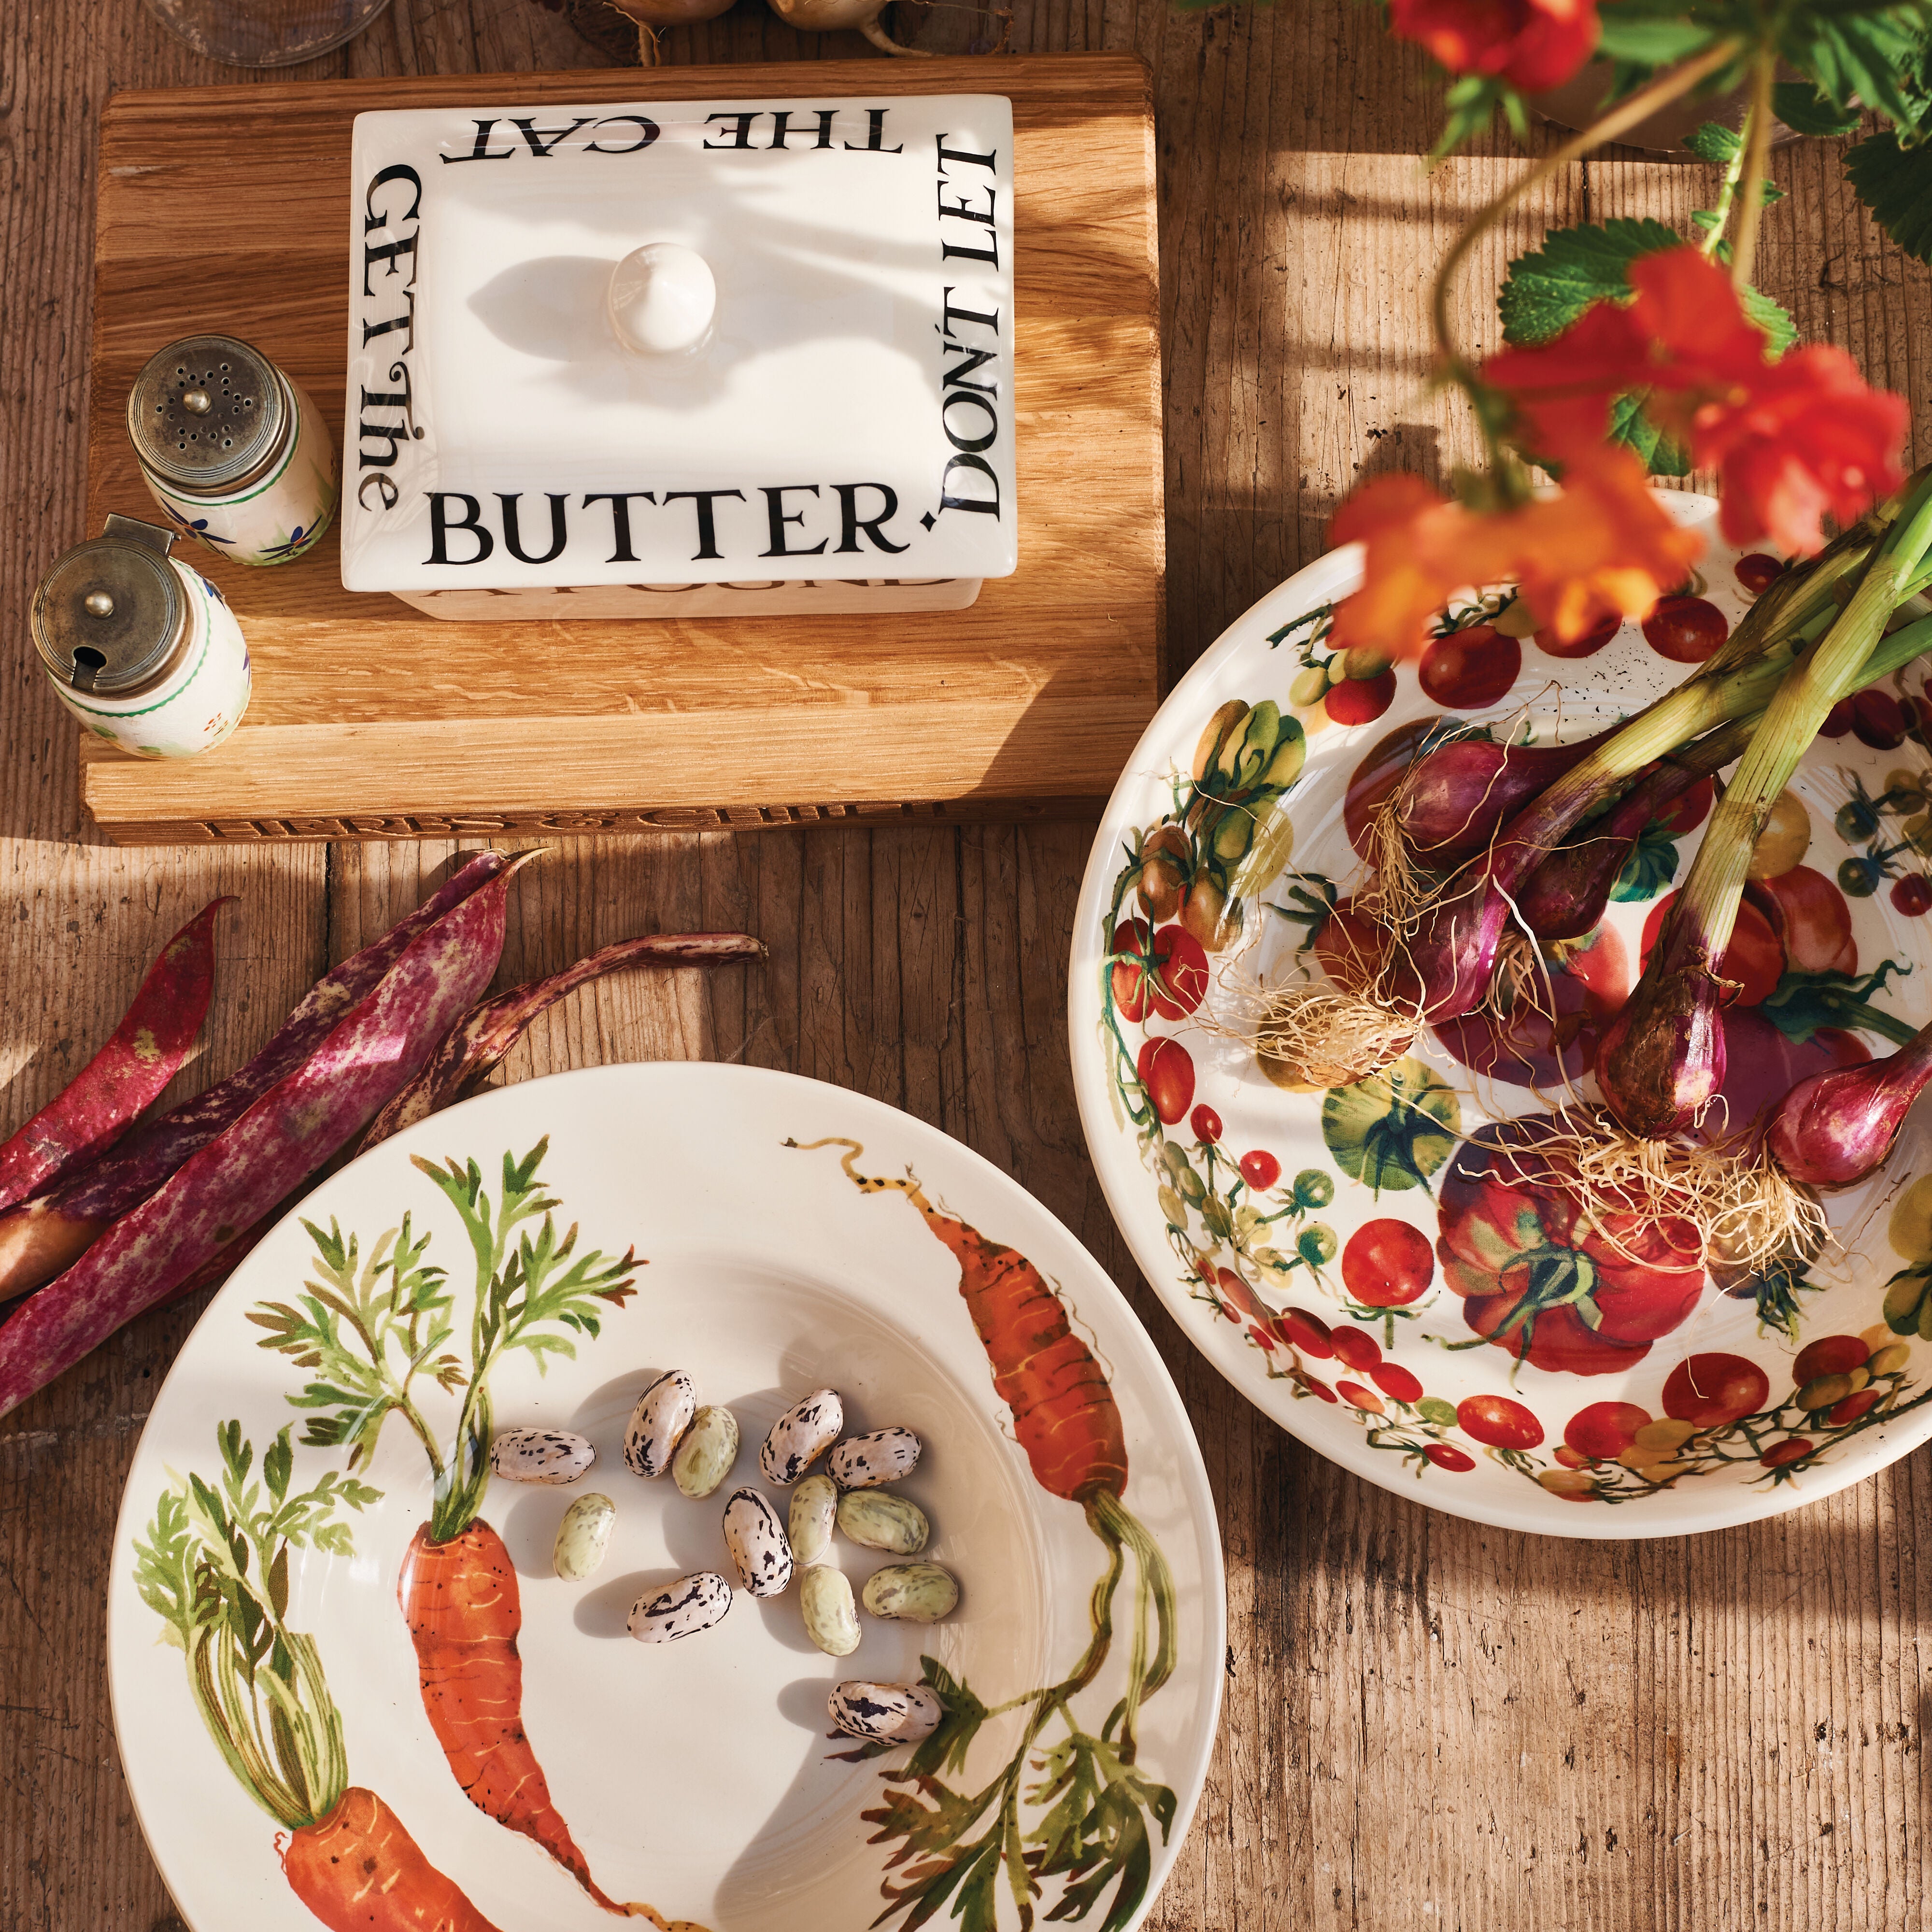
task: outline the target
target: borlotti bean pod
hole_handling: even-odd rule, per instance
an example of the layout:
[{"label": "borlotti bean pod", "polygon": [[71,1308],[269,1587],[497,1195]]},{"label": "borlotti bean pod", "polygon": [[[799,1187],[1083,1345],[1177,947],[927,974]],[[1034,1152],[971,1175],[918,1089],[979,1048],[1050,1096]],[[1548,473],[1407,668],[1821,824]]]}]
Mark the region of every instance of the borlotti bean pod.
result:
[{"label": "borlotti bean pod", "polygon": [[782,615],[962,608],[1017,564],[1010,102],[995,95],[440,108],[362,114],[355,122],[342,560],[348,590],[389,592],[430,614],[465,620]]}]

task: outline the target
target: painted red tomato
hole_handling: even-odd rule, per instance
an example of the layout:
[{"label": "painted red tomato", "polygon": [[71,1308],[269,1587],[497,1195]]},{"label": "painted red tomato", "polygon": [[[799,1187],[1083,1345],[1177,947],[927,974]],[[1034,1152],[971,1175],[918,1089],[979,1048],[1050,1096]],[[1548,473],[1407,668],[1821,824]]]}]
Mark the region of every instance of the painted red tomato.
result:
[{"label": "painted red tomato", "polygon": [[1714,782],[1707,777],[1697,782],[1682,795],[1666,812],[1658,820],[1671,838],[1682,838],[1702,824],[1711,809],[1714,795]]},{"label": "painted red tomato", "polygon": [[1332,1404],[1339,1400],[1334,1390],[1320,1378],[1304,1374],[1296,1378],[1300,1385],[1321,1399]]},{"label": "painted red tomato", "polygon": [[1622,933],[1612,926],[1604,926],[1576,950],[1567,954],[1563,960],[1563,973],[1586,988],[1587,1009],[1592,1018],[1600,1021],[1614,1016],[1629,999],[1633,977],[1628,944]]},{"label": "painted red tomato", "polygon": [[1820,1028],[1808,1042],[1793,1040],[1760,1012],[1732,1008],[1722,1013],[1726,1054],[1725,1077],[1719,1093],[1722,1106],[1713,1108],[1706,1125],[1712,1133],[1737,1133],[1748,1127],[1801,1081],[1838,1066],[1861,1064],[1871,1056],[1861,1040],[1841,1029]]},{"label": "painted red tomato", "polygon": [[1810,867],[1798,865],[1772,879],[1753,882],[1747,889],[1748,902],[1767,912],[1791,967],[1802,971],[1856,973],[1858,957],[1849,906],[1843,892],[1833,880]]},{"label": "painted red tomato", "polygon": [[1652,648],[1668,660],[1681,663],[1702,663],[1712,656],[1723,644],[1729,633],[1729,622],[1715,604],[1697,596],[1672,596],[1661,598],[1642,624],[1642,632]]},{"label": "painted red tomato", "polygon": [[1892,884],[1889,896],[1893,907],[1904,917],[1916,919],[1932,910],[1932,878],[1916,872],[1900,878]]},{"label": "painted red tomato", "polygon": [[1123,1018],[1136,1023],[1144,1018],[1148,1006],[1146,976],[1139,962],[1145,957],[1150,929],[1143,920],[1130,920],[1117,925],[1112,937],[1112,951],[1117,956],[1111,970],[1112,992],[1115,1006]]},{"label": "painted red tomato", "polygon": [[1868,1412],[1880,1400],[1883,1391],[1875,1388],[1866,1388],[1845,1397],[1827,1412],[1826,1420],[1832,1427],[1843,1427]]},{"label": "painted red tomato", "polygon": [[1873,688],[1858,693],[1852,700],[1852,732],[1862,743],[1877,750],[1897,749],[1904,742],[1910,722],[1899,700],[1894,694]]},{"label": "painted red tomato", "polygon": [[[1748,898],[1739,904],[1736,921],[1720,965],[1724,976],[1738,982],[1740,988],[1735,1003],[1736,1008],[1757,1007],[1774,992],[1785,969],[1785,952],[1768,916]],[[1658,901],[1647,915],[1642,930],[1640,948],[1642,962],[1646,964],[1667,913],[1679,896],[1674,891]]]},{"label": "painted red tomato", "polygon": [[1544,1430],[1534,1413],[1520,1402],[1499,1395],[1484,1394],[1466,1397],[1457,1406],[1457,1423],[1466,1434],[1487,1446],[1526,1450],[1536,1447],[1544,1441]]},{"label": "painted red tomato", "polygon": [[1780,1442],[1766,1451],[1760,1458],[1761,1464],[1766,1468],[1776,1468],[1788,1465],[1802,1458],[1816,1446],[1808,1439],[1801,1437],[1790,1437]]},{"label": "painted red tomato", "polygon": [[1737,581],[1754,596],[1761,593],[1782,574],[1786,566],[1778,557],[1763,553],[1750,553],[1737,558],[1733,567]]},{"label": "painted red tomato", "polygon": [[1474,1460],[1466,1452],[1450,1444],[1437,1442],[1426,1445],[1423,1451],[1429,1461],[1436,1466],[1450,1472],[1464,1472],[1475,1468]]},{"label": "painted red tomato", "polygon": [[1336,724],[1346,726],[1366,724],[1384,715],[1394,700],[1396,680],[1392,668],[1367,679],[1348,678],[1329,688],[1324,701],[1328,717]]},{"label": "painted red tomato", "polygon": [[1439,716],[1412,721],[1394,729],[1372,746],[1353,770],[1345,797],[1344,820],[1349,840],[1359,856],[1367,856],[1367,829],[1375,812],[1400,783],[1426,735],[1447,721]]},{"label": "painted red tomato", "polygon": [[1171,1125],[1179,1121],[1192,1102],[1196,1076],[1191,1057],[1178,1041],[1166,1036],[1151,1036],[1144,1040],[1136,1058],[1136,1070],[1141,1082],[1162,1123]]},{"label": "painted red tomato", "polygon": [[1276,1319],[1275,1328],[1283,1340],[1303,1353],[1320,1358],[1333,1358],[1335,1353],[1328,1325],[1319,1317],[1300,1308],[1292,1307],[1282,1311]]},{"label": "painted red tomato", "polygon": [[1273,1311],[1264,1306],[1245,1280],[1233,1270],[1222,1268],[1214,1270],[1214,1285],[1225,1306],[1223,1310],[1233,1320],[1244,1319],[1274,1329],[1276,1323]]},{"label": "painted red tomato", "polygon": [[1819,736],[1834,740],[1843,737],[1851,729],[1852,719],[1852,700],[1846,699],[1833,706],[1820,729]]},{"label": "painted red tomato", "polygon": [[1368,1373],[1383,1360],[1380,1346],[1362,1328],[1342,1325],[1331,1330],[1331,1339],[1336,1357],[1359,1372]]},{"label": "painted red tomato", "polygon": [[1719,1427],[1762,1408],[1769,1393],[1769,1381],[1761,1368],[1746,1358],[1721,1352],[1692,1354],[1672,1370],[1665,1384],[1661,1401],[1666,1416],[1692,1424],[1700,1430]]},{"label": "painted red tomato", "polygon": [[1678,1327],[1695,1309],[1705,1285],[1696,1230],[1679,1218],[1610,1212],[1594,1220],[1564,1156],[1546,1144],[1556,1124],[1548,1115],[1485,1124],[1459,1151],[1444,1175],[1438,1206],[1438,1252],[1446,1285],[1464,1298],[1463,1316],[1472,1330],[1540,1369],[1583,1375],[1616,1372],[1642,1359],[1654,1340]]},{"label": "painted red tomato", "polygon": [[1508,694],[1520,672],[1522,655],[1520,642],[1487,625],[1477,625],[1432,641],[1425,649],[1418,670],[1421,689],[1432,702],[1456,710],[1475,710],[1492,706]]},{"label": "painted red tomato", "polygon": [[1349,1380],[1339,1380],[1336,1384],[1336,1393],[1345,1401],[1359,1410],[1375,1414],[1384,1413],[1383,1405],[1378,1395],[1358,1382]]},{"label": "painted red tomato", "polygon": [[1197,1140],[1210,1147],[1218,1143],[1223,1131],[1222,1124],[1217,1113],[1204,1103],[1194,1108],[1190,1121]]},{"label": "painted red tomato", "polygon": [[1259,1149],[1250,1150],[1241,1156],[1238,1164],[1240,1174],[1252,1190],[1264,1192],[1273,1187],[1280,1179],[1281,1167],[1279,1160],[1270,1152]]},{"label": "painted red tomato", "polygon": [[1423,1232],[1406,1221],[1387,1217],[1369,1221],[1352,1234],[1342,1253],[1342,1273],[1347,1293],[1358,1303],[1371,1307],[1398,1307],[1420,1299],[1432,1284],[1434,1268],[1433,1248]]},{"label": "painted red tomato", "polygon": [[1634,1444],[1637,1432],[1652,1421],[1648,1412],[1629,1402],[1605,1401],[1589,1404],[1572,1416],[1564,1432],[1564,1445],[1588,1460],[1612,1460]]},{"label": "painted red tomato", "polygon": [[1209,973],[1207,953],[1198,939],[1182,926],[1176,923],[1159,928],[1152,937],[1154,969],[1148,994],[1155,1012],[1172,1020],[1193,1013],[1200,1004],[1208,987]]},{"label": "painted red tomato", "polygon": [[1817,1338],[1802,1349],[1792,1364],[1791,1372],[1793,1384],[1800,1387],[1819,1377],[1846,1373],[1866,1365],[1871,1352],[1868,1344],[1856,1335],[1839,1334]]},{"label": "painted red tomato", "polygon": [[1412,1405],[1420,1400],[1424,1390],[1421,1382],[1408,1370],[1396,1364],[1383,1361],[1368,1371],[1371,1379],[1384,1394],[1399,1402]]},{"label": "painted red tomato", "polygon": [[1576,659],[1589,657],[1608,644],[1622,628],[1622,619],[1613,616],[1605,617],[1580,636],[1568,643],[1560,642],[1551,632],[1538,632],[1534,638],[1539,649],[1547,656],[1564,659]]}]

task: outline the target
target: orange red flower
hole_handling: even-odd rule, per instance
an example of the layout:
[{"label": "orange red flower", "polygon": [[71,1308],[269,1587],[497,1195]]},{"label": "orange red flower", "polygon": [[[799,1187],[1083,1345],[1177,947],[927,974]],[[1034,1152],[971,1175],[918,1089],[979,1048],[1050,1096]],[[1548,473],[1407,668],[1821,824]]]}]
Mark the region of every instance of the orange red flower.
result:
[{"label": "orange red flower", "polygon": [[1532,92],[1557,86],[1575,73],[1595,49],[1600,32],[1596,0],[1390,0],[1390,25],[1396,36],[1419,43],[1448,71],[1492,76]]},{"label": "orange red flower", "polygon": [[1903,398],[1869,387],[1843,350],[1814,346],[1771,360],[1765,333],[1750,322],[1724,271],[1688,245],[1639,258],[1628,272],[1636,297],[1628,305],[1600,302],[1548,344],[1502,351],[1483,365],[1482,380],[1507,395],[1516,409],[1522,440],[1534,454],[1566,464],[1604,436],[1611,398],[1630,390],[1647,392],[1646,412],[1687,447],[1694,464],[1720,470],[1723,533],[1735,544],[1770,538],[1789,554],[1810,555],[1822,545],[1824,514],[1847,520],[1898,484],[1909,411]]},{"label": "orange red flower", "polygon": [[1701,549],[1701,538],[1672,520],[1648,486],[1642,466],[1628,452],[1601,445],[1578,454],[1568,466],[1562,488],[1514,510],[1483,514],[1447,498],[1421,478],[1402,474],[1375,478],[1355,493],[1335,516],[1330,533],[1335,543],[1360,541],[1366,545],[1362,588],[1336,606],[1328,644],[1336,651],[1363,644],[1402,657],[1417,656],[1428,642],[1431,621],[1456,590],[1516,583],[1540,630],[1570,642],[1606,616],[1640,616],[1683,580]]}]

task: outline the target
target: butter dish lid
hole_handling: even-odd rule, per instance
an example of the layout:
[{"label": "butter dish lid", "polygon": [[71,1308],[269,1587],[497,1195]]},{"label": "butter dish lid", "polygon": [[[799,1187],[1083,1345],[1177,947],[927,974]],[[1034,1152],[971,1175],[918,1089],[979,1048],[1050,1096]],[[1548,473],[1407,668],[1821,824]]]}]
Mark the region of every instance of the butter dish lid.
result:
[{"label": "butter dish lid", "polygon": [[1011,104],[1000,95],[934,95],[455,108],[362,113],[354,130],[342,578],[353,590],[1004,576],[1016,568]]}]

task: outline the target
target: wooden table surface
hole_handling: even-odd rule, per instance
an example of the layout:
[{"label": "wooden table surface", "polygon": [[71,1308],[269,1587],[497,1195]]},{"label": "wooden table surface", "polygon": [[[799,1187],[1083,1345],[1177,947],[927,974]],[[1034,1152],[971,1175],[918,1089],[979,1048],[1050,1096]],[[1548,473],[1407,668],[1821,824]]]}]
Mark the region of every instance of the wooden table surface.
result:
[{"label": "wooden table surface", "polygon": [[[1064,962],[1089,829],[1074,826],[691,835],[565,844],[518,891],[502,977],[547,971],[612,938],[658,928],[745,926],[771,946],[761,974],[604,982],[541,1022],[505,1076],[646,1057],[737,1058],[844,1083],[936,1121],[1016,1174],[1079,1233],[1128,1290],[1179,1380],[1208,1459],[1227,1551],[1231,1619],[1225,1721],[1207,1792],[1150,1926],[1167,1932],[1352,1927],[1490,1932],[1921,1927],[1929,1923],[1923,1642],[1932,1586],[1916,1546],[1932,1525],[1932,1462],[1923,1451],[1829,1500],[1757,1527],[1689,1540],[1606,1546],[1528,1538],[1462,1523],[1345,1475],[1278,1431],[1208,1370],[1135,1274],[1084,1154],[1068,1075]],[[1152,66],[1158,100],[1170,651],[1178,671],[1252,600],[1320,550],[1327,518],[1360,472],[1398,464],[1438,472],[1472,453],[1467,422],[1424,393],[1426,268],[1455,225],[1516,164],[1486,147],[1426,178],[1414,159],[1433,133],[1425,68],[1354,0],[1172,13],[1158,0],[1018,0],[1012,47],[1136,49]],[[0,1129],[42,1106],[104,1036],[160,939],[213,894],[240,896],[202,1051],[181,1090],[218,1077],[254,1050],[313,977],[413,904],[452,849],[441,844],[182,851],[107,849],[76,814],[74,736],[27,641],[26,606],[40,570],[82,530],[83,451],[97,114],[113,88],[232,80],[173,40],[138,0],[41,0],[0,12],[0,569],[14,641],[0,673]],[[158,1932],[176,1927],[118,1770],[104,1669],[103,1590],[122,1480],[158,1380],[195,1317],[192,1304],[140,1321],[0,1428],[0,1932]],[[1822,143],[1781,154],[1760,274],[1810,338],[1846,345],[1874,381],[1916,394],[1922,460],[1932,321],[1928,280],[1855,212]],[[587,67],[603,58],[536,0],[398,0],[361,40],[294,77]],[[1494,339],[1484,289],[1531,232],[1582,215],[1652,214],[1681,223],[1714,192],[1707,171],[1619,153],[1560,178],[1478,254],[1463,310],[1468,340]],[[721,20],[665,38],[676,62],[866,55],[856,34],[802,38],[747,0]],[[970,8],[902,6],[902,31],[947,51],[998,37]],[[182,224],[248,220],[248,183],[224,207],[180,207]]]}]

